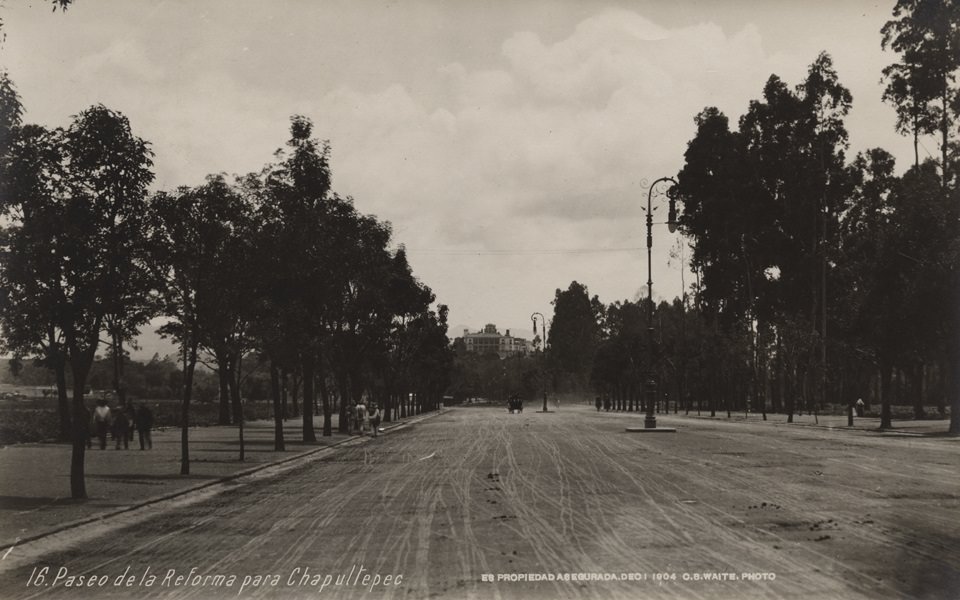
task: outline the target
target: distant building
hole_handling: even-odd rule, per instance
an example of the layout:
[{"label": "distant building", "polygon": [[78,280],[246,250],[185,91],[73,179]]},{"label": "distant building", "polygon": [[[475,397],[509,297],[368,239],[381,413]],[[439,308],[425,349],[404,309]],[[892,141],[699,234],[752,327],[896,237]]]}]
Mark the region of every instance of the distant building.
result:
[{"label": "distant building", "polygon": [[466,351],[479,354],[496,353],[501,358],[518,355],[525,355],[533,351],[533,343],[525,339],[511,336],[509,328],[502,336],[494,324],[486,324],[482,331],[471,333],[468,329],[464,329],[463,340]]}]

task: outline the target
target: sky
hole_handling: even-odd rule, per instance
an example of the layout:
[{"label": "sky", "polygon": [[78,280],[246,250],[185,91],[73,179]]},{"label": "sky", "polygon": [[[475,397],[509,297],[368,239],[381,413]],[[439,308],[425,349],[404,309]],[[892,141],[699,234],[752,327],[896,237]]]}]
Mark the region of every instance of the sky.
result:
[{"label": "sky", "polygon": [[[881,48],[880,28],[890,17],[894,1],[662,0],[463,0],[345,1],[78,0],[65,12],[52,12],[49,1],[7,0],[0,5],[5,40],[0,48],[0,67],[7,69],[25,104],[24,122],[63,127],[83,108],[99,102],[128,116],[135,134],[152,143],[157,190],[202,183],[206,174],[257,172],[287,140],[290,115],[301,114],[313,120],[316,137],[330,141],[334,191],[353,198],[358,210],[392,223],[394,246],[405,245],[414,274],[450,309],[450,336],[491,323],[530,337],[530,313],[551,314],[555,290],[578,280],[605,303],[646,296],[645,206],[651,182],[681,170],[685,146],[695,133],[693,117],[706,106],[716,106],[735,123],[772,73],[796,86],[821,50],[831,54],[841,82],[853,92],[849,155],[879,145],[889,150],[903,169],[913,160],[910,140],[894,133],[894,109],[882,103],[881,69],[897,57]],[[666,205],[657,186],[652,276],[655,298],[672,299],[694,278],[680,266],[690,253],[681,237],[666,230]]]}]

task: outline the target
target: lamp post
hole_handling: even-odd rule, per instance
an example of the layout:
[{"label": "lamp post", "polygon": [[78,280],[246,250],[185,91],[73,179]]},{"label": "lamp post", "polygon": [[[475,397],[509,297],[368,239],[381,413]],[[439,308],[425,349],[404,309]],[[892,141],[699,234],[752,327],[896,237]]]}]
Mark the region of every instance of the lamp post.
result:
[{"label": "lamp post", "polygon": [[667,225],[671,233],[676,231],[676,201],[675,188],[677,181],[670,177],[663,177],[654,181],[649,188],[646,212],[648,281],[647,332],[647,360],[648,378],[646,384],[647,407],[644,422],[644,429],[657,429],[654,407],[657,391],[656,375],[653,366],[653,323],[652,276],[652,228],[653,224],[652,207],[652,194],[655,187],[661,182],[670,182],[671,186],[666,189],[666,194],[669,200]]},{"label": "lamp post", "polygon": [[[534,312],[531,316],[533,327],[534,338],[537,336],[537,326],[536,317],[540,317],[542,336],[542,344],[544,359],[545,363],[546,351],[546,339],[545,318],[540,312]],[[543,380],[543,401],[542,412],[546,413],[548,411],[547,404],[547,399],[546,384]]]}]

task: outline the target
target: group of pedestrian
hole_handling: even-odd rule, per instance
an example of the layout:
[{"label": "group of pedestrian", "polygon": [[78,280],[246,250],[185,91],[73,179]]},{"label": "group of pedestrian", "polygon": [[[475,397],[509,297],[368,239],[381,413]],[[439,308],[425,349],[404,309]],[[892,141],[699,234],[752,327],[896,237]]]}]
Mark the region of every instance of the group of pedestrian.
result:
[{"label": "group of pedestrian", "polygon": [[91,434],[87,440],[87,447],[92,449],[92,436],[99,438],[100,450],[106,450],[108,434],[112,434],[115,444],[115,449],[128,449],[133,436],[133,431],[137,431],[139,435],[140,450],[152,449],[152,441],[151,432],[153,424],[153,415],[148,406],[141,404],[135,407],[131,404],[125,407],[118,406],[111,410],[106,399],[99,399],[91,416],[90,425]]},{"label": "group of pedestrian", "polygon": [[608,413],[613,407],[612,401],[610,397],[606,396],[601,399],[601,396],[595,396],[595,406],[598,413],[602,409]]},{"label": "group of pedestrian", "polygon": [[376,403],[372,402],[367,406],[362,400],[354,404],[351,417],[351,431],[358,431],[360,435],[365,435],[367,430],[371,431],[373,437],[377,437],[382,418],[380,410]]}]

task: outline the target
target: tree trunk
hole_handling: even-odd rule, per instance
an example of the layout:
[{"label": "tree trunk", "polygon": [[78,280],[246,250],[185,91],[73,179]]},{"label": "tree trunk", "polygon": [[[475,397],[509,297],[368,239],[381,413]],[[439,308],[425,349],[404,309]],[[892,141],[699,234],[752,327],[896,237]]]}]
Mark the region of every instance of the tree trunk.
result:
[{"label": "tree trunk", "polygon": [[948,394],[948,385],[945,372],[945,366],[948,361],[937,361],[936,368],[931,370],[931,383],[936,391],[936,398],[938,414],[941,419],[946,418],[946,398]]},{"label": "tree trunk", "polygon": [[113,356],[113,384],[117,397],[119,406],[125,409],[127,405],[123,373],[124,369],[123,342],[122,338],[114,332],[111,336],[111,349]]},{"label": "tree trunk", "polygon": [[913,99],[914,104],[913,113],[913,145],[915,160],[914,167],[919,169],[919,155],[918,148],[920,131],[919,118],[919,111],[916,107],[916,98]]},{"label": "tree trunk", "polygon": [[270,364],[271,390],[271,394],[273,405],[275,432],[275,451],[285,451],[285,446],[283,433],[284,415],[284,402],[285,398],[281,388],[281,380],[280,369],[273,360]]},{"label": "tree trunk", "polygon": [[348,396],[346,392],[347,386],[345,380],[345,376],[341,374],[336,379],[340,393],[341,401],[339,402],[338,421],[338,431],[341,433],[349,433],[349,424],[347,411],[350,404],[347,400]]},{"label": "tree trunk", "polygon": [[322,434],[324,437],[328,437],[332,435],[332,415],[329,390],[326,381],[326,377],[322,376],[318,378],[318,384],[320,388],[322,403],[323,425],[322,430]]},{"label": "tree trunk", "polygon": [[298,402],[302,381],[302,373],[298,378],[296,371],[291,374],[291,384],[290,395],[292,408],[292,412],[291,416],[294,418],[300,416],[300,407]]},{"label": "tree trunk", "polygon": [[945,362],[943,372],[944,381],[946,382],[945,389],[945,393],[950,396],[950,420],[949,433],[953,435],[960,435],[960,349],[955,344],[951,344],[952,351],[948,353],[949,357]]},{"label": "tree trunk", "polygon": [[286,369],[281,369],[280,376],[280,393],[282,409],[282,417],[284,421],[289,417],[288,409],[287,378]]},{"label": "tree trunk", "polygon": [[[759,377],[760,377],[759,385],[760,403],[763,422],[767,420],[767,401],[770,395],[770,381],[769,364],[764,352],[760,351]],[[766,342],[764,345],[766,349]]]},{"label": "tree trunk", "polygon": [[73,372],[73,419],[72,430],[73,434],[72,445],[70,480],[71,495],[73,499],[86,499],[85,478],[84,467],[87,436],[90,435],[89,428],[90,418],[84,404],[84,390],[87,371],[74,365]]},{"label": "tree trunk", "polygon": [[316,442],[316,437],[313,424],[314,400],[314,379],[313,356],[309,354],[304,354],[301,359],[303,393],[302,406],[302,434],[304,442]]},{"label": "tree trunk", "polygon": [[388,382],[386,382],[383,399],[384,405],[382,413],[382,418],[383,422],[391,422],[392,420],[391,416],[392,400],[392,390]]},{"label": "tree trunk", "polygon": [[923,363],[918,362],[917,364],[913,365],[910,371],[910,377],[914,414],[914,418],[918,420],[924,419],[926,416],[924,408],[924,377],[925,371]]},{"label": "tree trunk", "polygon": [[192,387],[195,368],[197,360],[197,341],[194,340],[190,342],[189,352],[185,344],[184,351],[184,370],[181,415],[181,464],[180,475],[189,475],[190,471],[189,444],[188,440],[189,420],[189,411],[192,394]]},{"label": "tree trunk", "polygon": [[892,428],[891,401],[891,380],[893,368],[885,359],[881,359],[880,370],[881,404],[881,418],[880,429],[886,429]]},{"label": "tree trunk", "polygon": [[[951,435],[960,435],[960,390],[958,390],[959,386],[955,383],[954,383],[952,391],[951,414],[950,419],[950,423],[948,431]],[[960,378],[955,372],[953,376],[956,379]]]},{"label": "tree trunk", "polygon": [[349,433],[349,417],[348,413],[349,407],[349,403],[345,401],[340,401],[338,407],[338,432],[343,433]]},{"label": "tree trunk", "polygon": [[98,316],[92,329],[93,333],[85,349],[81,350],[78,346],[75,332],[65,332],[67,355],[69,359],[73,380],[73,441],[70,478],[71,494],[72,499],[86,499],[84,463],[87,436],[89,435],[89,417],[84,402],[85,383],[91,369],[99,341],[98,336],[102,322]]},{"label": "tree trunk", "polygon": [[[56,378],[58,410],[60,426],[60,439],[63,441],[71,440],[73,435],[72,428],[71,408],[67,389],[66,372],[66,365],[61,355],[55,359],[54,367]],[[84,427],[89,428],[89,424],[88,420],[83,423]]]},{"label": "tree trunk", "polygon": [[226,353],[218,351],[215,356],[218,366],[219,394],[219,402],[218,425],[228,425],[231,423],[230,402],[228,357]]},{"label": "tree trunk", "polygon": [[238,425],[242,423],[242,408],[241,399],[237,383],[240,379],[240,375],[239,370],[241,357],[231,352],[228,355],[228,362],[229,366],[228,370],[230,391],[230,396],[233,420]]},{"label": "tree trunk", "polygon": [[946,192],[949,182],[949,150],[950,146],[949,133],[949,122],[950,108],[949,104],[950,93],[948,80],[945,75],[942,82],[941,100],[942,104],[941,111],[941,121],[940,125],[941,131],[942,174],[942,188]]},{"label": "tree trunk", "polygon": [[239,448],[239,462],[245,461],[245,443],[244,436],[245,420],[243,412],[242,398],[240,392],[240,381],[241,359],[238,355],[232,362],[233,366],[230,371],[229,384],[230,395],[234,416],[234,420],[238,426]]},{"label": "tree trunk", "polygon": [[786,384],[784,401],[787,414],[787,423],[794,423],[795,400],[797,396],[797,372],[794,358],[790,357],[789,361],[786,365],[786,371],[784,375]]}]

